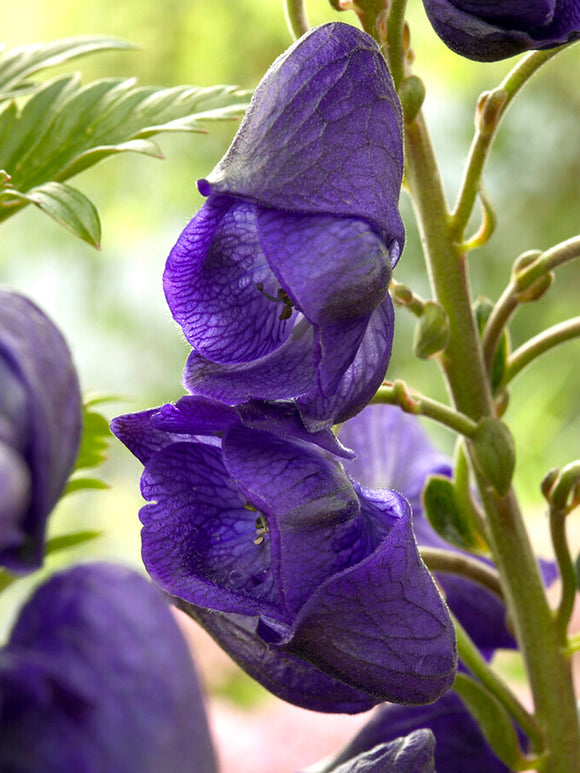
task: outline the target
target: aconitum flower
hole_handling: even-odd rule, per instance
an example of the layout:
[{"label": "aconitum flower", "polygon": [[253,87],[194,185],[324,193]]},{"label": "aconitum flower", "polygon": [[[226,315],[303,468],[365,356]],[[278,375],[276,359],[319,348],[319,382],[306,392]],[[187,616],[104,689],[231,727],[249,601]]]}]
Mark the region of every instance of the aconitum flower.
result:
[{"label": "aconitum flower", "polygon": [[145,464],[140,490],[149,503],[141,511],[143,561],[152,578],[213,636],[248,673],[281,698],[312,710],[356,713],[384,700],[419,704],[435,700],[453,681],[456,663],[453,625],[437,588],[420,559],[413,536],[410,505],[395,491],[369,491],[347,477],[337,459],[319,446],[305,442],[296,422],[288,421],[289,431],[283,434],[277,405],[269,432],[268,406],[264,404],[261,430],[244,426],[239,416],[202,397],[185,396],[175,405],[115,419],[111,429]]},{"label": "aconitum flower", "polygon": [[392,743],[401,736],[414,735],[420,728],[424,732],[431,731],[435,737],[434,768],[425,768],[442,773],[510,773],[510,769],[497,757],[488,744],[478,725],[457,695],[450,691],[432,705],[421,707],[410,707],[390,705],[380,707],[357,735],[329,765],[318,773],[334,773],[342,770],[342,765],[348,765],[350,760],[366,753],[380,745]]},{"label": "aconitum flower", "polygon": [[44,549],[44,538],[47,518],[60,496],[73,467],[78,450],[81,427],[81,401],[77,377],[66,342],[51,320],[29,300],[16,293],[0,288],[0,564],[15,572],[29,571],[41,566]]},{"label": "aconitum flower", "polygon": [[388,290],[392,270],[404,245],[404,228],[397,208],[403,165],[400,106],[384,59],[371,37],[347,24],[332,23],[313,29],[276,60],[259,85],[231,147],[212,173],[197,185],[208,200],[184,230],[168,258],[164,279],[167,303],[193,349],[186,368],[185,383],[189,390],[235,406],[251,398],[295,401],[310,430],[328,426],[355,414],[371,399],[385,375],[393,338],[393,309]]},{"label": "aconitum flower", "polygon": [[476,0],[423,0],[427,14],[436,32],[449,48],[467,58],[479,61],[493,61],[508,58],[526,50],[551,48],[580,38],[580,0],[505,0],[501,2]]},{"label": "aconitum flower", "polygon": [[74,772],[112,773],[215,773],[216,767],[200,689],[188,648],[160,592],[141,576],[131,570],[110,564],[87,564],[57,574],[39,588],[20,613],[7,645],[0,652],[0,770],[16,773],[55,773]]}]

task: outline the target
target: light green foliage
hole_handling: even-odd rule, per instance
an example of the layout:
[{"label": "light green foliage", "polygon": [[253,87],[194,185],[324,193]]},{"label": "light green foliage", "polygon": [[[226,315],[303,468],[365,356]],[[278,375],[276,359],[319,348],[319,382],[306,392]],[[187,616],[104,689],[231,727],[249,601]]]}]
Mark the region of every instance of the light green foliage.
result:
[{"label": "light green foliage", "polygon": [[[129,151],[162,158],[160,148],[148,138],[163,132],[207,132],[203,123],[239,117],[244,112],[247,94],[233,87],[221,86],[206,88],[183,86],[166,89],[155,87],[137,87],[134,79],[115,78],[103,79],[82,86],[79,74],[61,76],[39,86],[27,80],[30,74],[68,58],[104,48],[129,46],[106,38],[87,40],[72,38],[44,46],[34,45],[6,53],[0,61],[0,86],[6,97],[0,99],[0,167],[11,177],[0,193],[0,222],[31,202],[80,238],[95,246],[99,247],[101,228],[97,210],[87,197],[74,188],[61,183],[109,156]],[[24,90],[28,98],[21,107],[10,97]]]}]

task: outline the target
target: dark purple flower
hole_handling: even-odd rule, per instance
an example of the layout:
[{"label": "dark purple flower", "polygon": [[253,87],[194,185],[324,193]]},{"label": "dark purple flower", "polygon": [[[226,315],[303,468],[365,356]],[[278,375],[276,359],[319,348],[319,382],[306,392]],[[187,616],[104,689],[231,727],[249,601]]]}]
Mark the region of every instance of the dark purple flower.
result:
[{"label": "dark purple flower", "polygon": [[142,494],[150,503],[141,510],[144,565],[160,587],[177,599],[252,676],[285,700],[317,711],[360,712],[385,699],[415,704],[435,700],[453,681],[456,662],[453,626],[438,591],[417,553],[408,502],[395,492],[367,490],[348,478],[339,462],[323,448],[304,441],[299,432],[282,433],[277,406],[271,432],[266,407],[260,430],[244,426],[237,414],[228,421],[224,412],[218,428],[215,416],[223,409],[201,397],[187,396],[174,405],[115,419],[112,431],[143,461]]},{"label": "dark purple flower", "polygon": [[190,390],[235,406],[251,398],[295,401],[311,430],[326,426],[354,415],[370,400],[383,379],[390,356],[393,332],[393,309],[388,290],[392,270],[404,245],[404,228],[397,208],[403,168],[400,106],[388,70],[376,44],[368,35],[347,24],[331,23],[312,30],[275,61],[260,84],[229,151],[199,188],[209,199],[180,236],[167,261],[164,279],[167,302],[193,349],[186,368],[185,383]]},{"label": "dark purple flower", "polygon": [[317,768],[318,773],[435,773],[434,758],[435,738],[429,729],[418,729],[403,737],[396,738],[385,743],[378,741],[376,746],[367,745],[365,749],[359,753],[349,756],[342,754],[331,766],[324,769]]},{"label": "dark purple flower", "polygon": [[0,564],[13,571],[22,572],[38,568],[42,562],[46,522],[50,512],[60,497],[77,455],[81,428],[81,403],[77,377],[67,345],[59,331],[43,312],[23,296],[0,288],[0,501]]},{"label": "dark purple flower", "polygon": [[0,652],[0,770],[16,773],[114,773],[215,773],[216,767],[200,689],[187,646],[158,590],[137,573],[113,564],[88,564],[57,574],[38,590],[22,610],[7,644]]},{"label": "dark purple flower", "polygon": [[487,2],[480,0],[423,0],[427,14],[437,33],[449,48],[467,58],[480,61],[493,61],[508,58],[526,50],[551,48],[578,39],[580,35],[580,0],[491,0]]},{"label": "dark purple flower", "polygon": [[[436,773],[510,773],[509,768],[492,752],[479,727],[457,695],[450,691],[433,704],[422,707],[409,707],[389,705],[380,708],[358,734],[322,773],[335,773],[343,770],[340,766],[374,748],[379,744],[391,743],[401,736],[414,735],[419,728],[432,731],[435,738],[434,761]],[[399,769],[394,768],[393,773]]]}]

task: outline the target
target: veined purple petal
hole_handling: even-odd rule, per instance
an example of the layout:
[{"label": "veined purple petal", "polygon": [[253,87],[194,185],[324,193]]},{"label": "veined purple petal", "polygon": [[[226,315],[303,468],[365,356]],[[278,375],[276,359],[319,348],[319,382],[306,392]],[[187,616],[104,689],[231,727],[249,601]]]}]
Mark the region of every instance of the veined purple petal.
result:
[{"label": "veined purple petal", "polygon": [[80,566],[50,578],[23,608],[7,645],[0,653],[0,691],[2,695],[0,730],[0,769],[7,771],[41,771],[45,773],[62,773],[66,771],[109,771],[117,773],[179,773],[217,770],[207,724],[201,692],[187,646],[159,592],[137,573],[115,565],[96,564]]},{"label": "veined purple petal", "polygon": [[266,355],[286,340],[294,324],[294,319],[279,319],[285,305],[276,301],[279,285],[262,250],[257,231],[255,205],[225,196],[210,199],[184,230],[168,258],[164,275],[164,286],[167,300],[174,317],[181,326],[186,337],[200,355],[216,362],[235,363],[251,361]]},{"label": "veined purple petal", "polygon": [[30,496],[22,500],[25,505],[17,518],[21,536],[16,544],[11,537],[9,545],[0,543],[0,564],[13,571],[24,572],[38,568],[42,562],[46,522],[49,514],[61,495],[76,458],[80,439],[82,411],[78,381],[69,350],[60,332],[42,311],[21,295],[0,288],[0,392],[4,393],[0,401],[0,438],[21,456],[30,474]]},{"label": "veined purple petal", "polygon": [[472,0],[424,0],[425,10],[435,30],[448,47],[461,55],[474,60],[491,61],[507,58],[526,50],[550,48],[578,39],[580,35],[580,2],[576,0],[536,0],[532,2],[521,0],[479,3]]},{"label": "veined purple petal", "polygon": [[435,738],[429,729],[418,729],[408,735],[386,743],[380,744],[349,759],[336,766],[326,768],[320,773],[435,773],[434,760]]},{"label": "veined purple petal", "polygon": [[377,391],[385,376],[391,353],[394,329],[394,312],[391,297],[387,295],[381,305],[370,315],[364,336],[351,364],[346,370],[340,381],[332,394],[323,394],[319,391],[311,391],[296,399],[304,422],[311,431],[317,431],[332,424],[343,422],[352,417],[365,407]]},{"label": "veined purple petal", "polygon": [[[294,625],[295,634],[287,647],[340,679],[349,674],[354,685],[386,700],[409,704],[433,701],[452,685],[457,663],[454,628],[445,605],[429,573],[419,557],[412,530],[410,509],[404,499],[393,492],[371,492],[360,489],[361,507],[398,514],[398,520],[382,543],[364,560],[331,577],[317,589],[300,612]],[[317,639],[316,631],[325,633],[321,639]]]},{"label": "veined purple petal", "polygon": [[315,370],[312,359],[313,337],[312,328],[304,318],[293,329],[289,337],[279,348],[268,355],[253,362],[234,365],[215,363],[199,355],[194,350],[189,357],[184,374],[184,384],[190,391],[207,396],[230,405],[235,405],[253,399],[278,400],[288,400],[305,393],[312,389],[315,382]]},{"label": "veined purple petal", "polygon": [[353,558],[352,550],[338,549],[344,525],[354,541],[359,509],[359,501],[351,484],[340,465],[333,459],[329,459],[317,449],[262,433],[236,428],[224,437],[224,460],[229,473],[246,496],[265,516],[271,532],[277,535],[272,544],[277,570],[276,580],[283,594],[285,607],[294,615],[323,580],[344,568]]},{"label": "veined purple petal", "polygon": [[450,691],[434,703],[426,706],[412,707],[389,705],[379,708],[359,733],[345,748],[323,773],[334,773],[336,765],[343,763],[381,744],[406,735],[420,728],[430,729],[435,737],[434,760],[437,773],[459,773],[465,771],[472,773],[509,773],[507,766],[496,757],[487,743],[479,727],[456,694]]},{"label": "veined purple petal", "polygon": [[392,254],[394,266],[404,242],[404,230],[397,207],[403,168],[400,107],[389,72],[377,46],[370,36],[349,25],[334,21],[311,30],[276,60],[259,85],[230,149],[210,175],[199,186],[202,193],[226,193],[254,201],[266,207],[290,212],[331,214],[336,216],[359,217],[373,224],[387,240],[399,243],[399,251]]},{"label": "veined purple petal", "polygon": [[357,714],[370,709],[380,701],[364,691],[359,690],[334,678],[311,664],[289,653],[268,645],[256,634],[257,619],[198,608],[179,599],[174,599],[177,606],[202,625],[226,652],[253,678],[278,697],[302,708],[317,712]]},{"label": "veined purple petal", "polygon": [[165,591],[200,606],[250,615],[269,613],[284,619],[285,610],[270,567],[271,535],[267,534],[261,541],[257,520],[260,514],[243,496],[228,474],[222,462],[220,449],[204,443],[175,443],[163,449],[150,459],[145,468],[141,483],[143,497],[151,503],[141,509],[143,560],[148,572]]}]

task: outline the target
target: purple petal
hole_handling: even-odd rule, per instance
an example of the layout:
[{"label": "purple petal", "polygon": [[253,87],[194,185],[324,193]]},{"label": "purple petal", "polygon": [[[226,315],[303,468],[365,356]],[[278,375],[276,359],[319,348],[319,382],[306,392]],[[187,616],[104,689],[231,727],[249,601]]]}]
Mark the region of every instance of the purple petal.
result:
[{"label": "purple petal", "polygon": [[280,320],[284,306],[274,301],[279,285],[262,250],[257,233],[255,204],[226,197],[211,198],[183,231],[168,258],[164,275],[164,287],[167,300],[175,320],[180,324],[187,339],[201,356],[216,362],[239,363],[254,360],[268,354],[287,338],[294,324],[294,319]]},{"label": "purple petal", "polygon": [[346,465],[349,475],[369,488],[391,488],[400,491],[411,503],[415,517],[421,512],[420,495],[428,474],[452,475],[451,460],[432,444],[418,419],[412,415],[404,413],[399,407],[386,405],[371,405],[340,428],[340,438],[348,446],[353,447],[357,457]]},{"label": "purple petal", "polygon": [[367,559],[328,579],[312,596],[296,618],[294,638],[288,647],[340,679],[349,674],[349,682],[386,700],[410,704],[433,701],[452,685],[457,664],[454,629],[446,607],[429,573],[419,557],[413,535],[409,507],[394,493],[387,499],[388,492],[360,491],[359,496],[365,508],[399,514],[399,519],[386,538]]},{"label": "purple petal", "polygon": [[526,50],[549,48],[580,38],[580,2],[576,0],[538,0],[532,3],[520,0],[492,3],[478,3],[471,0],[424,0],[425,10],[435,30],[448,47],[461,55],[474,60],[491,61],[507,58]]},{"label": "purple petal", "polygon": [[374,697],[336,679],[297,657],[267,644],[256,634],[257,619],[197,608],[178,599],[174,599],[177,606],[199,622],[217,642],[248,674],[276,696],[295,705],[312,711],[355,714],[368,710],[378,702]]},{"label": "purple petal", "polygon": [[294,327],[289,338],[274,352],[253,362],[236,365],[214,363],[200,356],[195,351],[189,356],[184,375],[184,384],[190,391],[207,396],[230,405],[236,405],[254,398],[270,400],[289,400],[308,392],[312,387],[315,380],[315,371],[312,359],[313,339],[312,328],[305,319]]},{"label": "purple petal", "polygon": [[377,46],[370,36],[351,26],[335,22],[314,28],[277,59],[260,83],[229,151],[200,187],[202,193],[227,193],[254,201],[268,208],[292,212],[329,214],[359,217],[373,224],[388,242],[399,243],[393,255],[393,266],[397,259],[404,240],[404,230],[397,207],[402,175],[401,111],[390,75]]},{"label": "purple petal", "polygon": [[329,425],[345,421],[361,411],[370,401],[384,379],[391,353],[394,327],[394,314],[392,301],[388,295],[385,299],[370,317],[364,336],[351,364],[344,373],[333,394],[321,394],[320,390],[310,392],[298,398],[297,402],[305,424],[312,431],[317,431]]},{"label": "purple petal", "polygon": [[[410,707],[390,705],[380,708],[358,734],[339,755],[333,764],[339,764],[380,744],[404,736],[418,728],[426,728],[432,731],[436,741],[434,757],[436,773],[459,773],[465,771],[472,773],[509,773],[509,769],[495,755],[487,743],[478,726],[456,694],[452,692],[448,692],[434,704],[421,707]],[[322,773],[331,773],[335,768],[330,768]]]},{"label": "purple petal", "polygon": [[370,315],[386,296],[391,274],[389,255],[384,244],[374,231],[363,221],[331,216],[293,215],[265,210],[260,210],[258,224],[261,243],[269,264],[286,292],[315,328],[316,339],[315,360],[318,387],[323,394],[333,391],[341,377],[352,362],[361,343]]},{"label": "purple petal", "polygon": [[[69,350],[61,334],[45,314],[23,296],[0,289],[0,379],[3,396],[0,402],[0,437],[22,456],[30,475],[31,495],[17,518],[21,536],[17,543],[0,544],[0,564],[13,571],[31,571],[42,564],[46,523],[49,514],[61,495],[76,458],[80,440],[82,411],[78,381]],[[14,411],[5,407],[8,391],[19,407]]]},{"label": "purple petal", "polygon": [[246,496],[265,516],[275,539],[272,544],[273,556],[277,571],[277,581],[283,592],[285,606],[294,613],[300,608],[321,582],[338,570],[342,570],[352,556],[350,552],[336,550],[341,538],[341,528],[344,523],[352,536],[351,524],[359,510],[359,503],[355,493],[341,466],[314,447],[300,444],[255,431],[235,429],[224,437],[224,460],[229,473]]},{"label": "purple petal", "polygon": [[0,729],[0,769],[8,771],[39,771],[55,773],[66,771],[114,771],[118,773],[182,773],[186,759],[193,769],[210,773],[217,771],[201,694],[188,649],[158,591],[135,572],[113,565],[95,564],[81,566],[55,576],[39,589],[21,612],[8,644],[0,656],[2,703]]},{"label": "purple petal", "polygon": [[434,760],[435,739],[432,733],[426,729],[422,729],[411,732],[408,736],[399,738],[384,744],[380,744],[344,762],[336,767],[327,768],[321,773],[435,773]]},{"label": "purple petal", "polygon": [[250,508],[223,466],[220,448],[199,443],[174,443],[156,454],[147,464],[141,482],[143,498],[153,502],[140,510],[140,518],[144,527],[142,531],[142,557],[147,570],[161,588],[196,605],[249,615],[268,613],[284,617],[284,609],[270,569],[270,538],[257,542],[257,512]]}]

